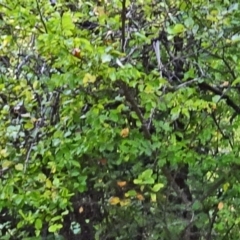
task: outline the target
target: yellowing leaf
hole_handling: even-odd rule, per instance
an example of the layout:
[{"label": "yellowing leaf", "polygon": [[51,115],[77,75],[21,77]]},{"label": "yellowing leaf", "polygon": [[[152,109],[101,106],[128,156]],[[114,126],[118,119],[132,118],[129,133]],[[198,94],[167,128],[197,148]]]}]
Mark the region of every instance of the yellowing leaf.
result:
[{"label": "yellowing leaf", "polygon": [[79,209],[79,213],[81,214],[84,210],[85,209],[81,206]]},{"label": "yellowing leaf", "polygon": [[151,193],[151,200],[152,202],[156,202],[156,194],[155,193]]},{"label": "yellowing leaf", "polygon": [[149,85],[148,84],[144,90],[145,93],[149,94],[154,93],[154,90],[152,86]]},{"label": "yellowing leaf", "polygon": [[129,128],[125,128],[123,130],[122,128],[120,135],[122,135],[120,136],[124,138],[128,137],[129,133]]},{"label": "yellowing leaf", "polygon": [[72,55],[78,58],[81,58],[81,52],[79,48],[74,48],[72,51]]},{"label": "yellowing leaf", "polygon": [[99,160],[99,164],[104,165],[108,164],[107,163],[107,159],[103,158]]},{"label": "yellowing leaf", "polygon": [[33,83],[33,89],[37,89],[38,85],[39,85],[39,81],[35,80]]},{"label": "yellowing leaf", "polygon": [[144,196],[142,194],[138,193],[137,196],[136,196],[138,200],[143,201],[144,200]]},{"label": "yellowing leaf", "polygon": [[4,158],[8,156],[7,150],[6,149],[2,149],[0,152],[0,157],[4,157]]},{"label": "yellowing leaf", "polygon": [[130,204],[131,203],[130,199],[124,199],[120,201],[120,206],[126,206]]},{"label": "yellowing leaf", "polygon": [[225,87],[228,87],[229,86],[229,82],[228,81],[225,81],[219,86],[223,88]]},{"label": "yellowing leaf", "polygon": [[46,179],[46,185],[45,183],[46,187],[47,188],[51,188],[52,186],[52,182],[48,179]]},{"label": "yellowing leaf", "polygon": [[17,164],[16,163],[15,168],[16,170],[21,171],[23,170],[23,164],[19,164],[21,163]]},{"label": "yellowing leaf", "polygon": [[127,182],[125,181],[118,181],[117,184],[119,187],[123,187],[126,186]]},{"label": "yellowing leaf", "polygon": [[219,202],[218,205],[218,209],[221,210],[222,210],[224,206],[223,202]]},{"label": "yellowing leaf", "polygon": [[11,166],[13,164],[12,161],[11,161],[6,160],[2,162],[2,168],[7,168]]},{"label": "yellowing leaf", "polygon": [[95,14],[95,15],[99,16],[103,16],[105,14],[104,7],[102,7],[96,6],[93,11]]},{"label": "yellowing leaf", "polygon": [[229,183],[225,183],[223,186],[224,193],[225,192],[228,190],[228,189],[230,185]]},{"label": "yellowing leaf", "polygon": [[86,73],[83,79],[83,85],[86,86],[90,83],[94,83],[96,80],[96,76],[94,76],[88,73]]},{"label": "yellowing leaf", "polygon": [[52,162],[48,162],[48,164],[51,168],[51,173],[55,173],[56,171],[56,163]]},{"label": "yellowing leaf", "polygon": [[112,205],[116,205],[121,202],[120,201],[119,197],[112,197],[109,199],[109,203]]}]

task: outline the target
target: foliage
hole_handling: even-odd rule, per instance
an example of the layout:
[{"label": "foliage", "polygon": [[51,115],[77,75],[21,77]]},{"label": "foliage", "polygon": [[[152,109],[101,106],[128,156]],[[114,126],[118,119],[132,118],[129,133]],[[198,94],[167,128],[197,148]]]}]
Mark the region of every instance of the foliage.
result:
[{"label": "foliage", "polygon": [[240,123],[239,90],[240,30],[239,25],[240,5],[232,1],[158,1],[150,0],[140,1],[114,0],[61,2],[3,0],[0,4],[0,27],[1,31],[0,60],[0,165],[0,235],[2,239],[152,239],[238,239],[239,227],[239,146],[240,136],[238,132]]}]

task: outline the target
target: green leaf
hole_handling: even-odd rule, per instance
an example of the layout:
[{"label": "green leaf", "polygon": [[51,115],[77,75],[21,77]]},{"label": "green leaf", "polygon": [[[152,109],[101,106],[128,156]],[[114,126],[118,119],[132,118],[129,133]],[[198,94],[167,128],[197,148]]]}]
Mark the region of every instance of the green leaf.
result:
[{"label": "green leaf", "polygon": [[175,34],[182,33],[185,29],[184,25],[180,24],[177,24],[173,27],[173,31]]},{"label": "green leaf", "polygon": [[173,26],[169,28],[168,27],[168,31],[170,34],[177,35],[183,33],[185,30],[185,28],[183,24],[178,23]]},{"label": "green leaf", "polygon": [[212,97],[212,101],[215,103],[218,103],[221,98],[221,96],[219,95],[214,95],[216,96]]},{"label": "green leaf", "polygon": [[125,196],[128,197],[135,197],[137,194],[138,193],[134,190],[129,190],[126,194],[125,192]]},{"label": "green leaf", "polygon": [[153,172],[153,170],[152,169],[148,169],[144,171],[141,175],[141,179],[148,179],[152,176]]},{"label": "green leaf", "polygon": [[155,184],[152,188],[152,189],[154,192],[158,192],[160,189],[164,187],[164,184],[160,183]]},{"label": "green leaf", "polygon": [[67,36],[71,36],[72,34],[72,29],[73,31],[75,27],[72,21],[72,17],[70,13],[70,11],[68,12],[64,12],[62,18],[62,29],[63,33]]},{"label": "green leaf", "polygon": [[141,179],[134,179],[133,183],[134,181],[134,184],[138,184],[136,185],[141,184],[143,183],[143,180]]},{"label": "green leaf", "polygon": [[102,64],[103,63],[107,63],[111,61],[112,57],[112,56],[108,54],[105,54],[101,55]]},{"label": "green leaf", "polygon": [[40,230],[41,228],[42,230],[42,220],[38,218],[38,219],[35,220],[35,228]]},{"label": "green leaf", "polygon": [[63,227],[62,224],[53,224],[55,225],[51,225],[48,229],[48,231],[53,233],[57,232]]},{"label": "green leaf", "polygon": [[154,184],[155,180],[152,178],[149,178],[142,180],[142,184]]},{"label": "green leaf", "polygon": [[172,108],[171,113],[171,120],[174,121],[179,118],[179,117],[181,110],[179,107],[180,106]]}]

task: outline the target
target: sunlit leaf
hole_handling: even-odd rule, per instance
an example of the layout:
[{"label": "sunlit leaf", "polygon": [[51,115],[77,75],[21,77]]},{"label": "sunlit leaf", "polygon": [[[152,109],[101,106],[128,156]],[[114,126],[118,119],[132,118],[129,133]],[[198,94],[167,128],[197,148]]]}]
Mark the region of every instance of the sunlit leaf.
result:
[{"label": "sunlit leaf", "polygon": [[121,202],[120,201],[119,197],[112,197],[109,199],[109,203],[112,205],[116,205]]}]

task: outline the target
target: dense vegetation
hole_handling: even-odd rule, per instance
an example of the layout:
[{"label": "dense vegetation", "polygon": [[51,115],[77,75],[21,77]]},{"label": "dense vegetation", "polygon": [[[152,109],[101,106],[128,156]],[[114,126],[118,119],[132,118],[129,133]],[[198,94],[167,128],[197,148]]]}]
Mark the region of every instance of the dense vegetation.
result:
[{"label": "dense vegetation", "polygon": [[239,169],[240,123],[240,76],[240,5],[232,0],[216,1],[195,0],[191,1],[120,0],[84,1],[2,0],[0,4],[0,214],[0,239],[26,239],[139,240],[182,239],[186,240],[239,239],[240,223],[239,213],[240,207]]}]

